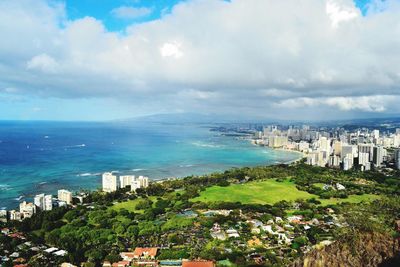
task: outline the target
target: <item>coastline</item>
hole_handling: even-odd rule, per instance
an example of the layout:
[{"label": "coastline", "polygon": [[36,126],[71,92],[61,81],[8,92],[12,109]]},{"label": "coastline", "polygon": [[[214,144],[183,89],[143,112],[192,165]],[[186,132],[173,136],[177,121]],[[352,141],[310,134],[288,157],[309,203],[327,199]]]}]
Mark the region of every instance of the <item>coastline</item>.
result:
[{"label": "coastline", "polygon": [[[30,201],[35,194],[45,193],[55,195],[58,189],[66,189],[74,192],[78,192],[83,190],[96,191],[101,187],[101,173],[97,170],[90,170],[86,172],[82,172],[83,175],[77,175],[74,173],[68,176],[74,177],[79,176],[79,179],[85,179],[81,183],[77,179],[75,184],[70,180],[65,183],[54,180],[50,175],[47,181],[45,175],[38,182],[33,184],[33,187],[22,189],[24,191],[19,191],[17,195],[10,197],[3,195],[5,201],[1,208],[9,209],[18,208],[19,203],[24,200]],[[278,161],[272,161],[277,155],[272,154],[271,160],[268,159],[268,156],[264,158],[259,152],[251,154],[253,156],[244,161],[239,160],[240,153],[233,152],[233,154],[228,150],[232,157],[238,159],[238,161],[232,161],[231,167],[230,165],[225,163],[220,166],[221,168],[215,167],[220,163],[216,162],[214,166],[207,166],[207,161],[205,164],[196,166],[183,171],[176,169],[176,177],[171,170],[170,174],[166,173],[162,176],[152,176],[149,172],[153,169],[142,169],[144,173],[139,172],[134,175],[144,175],[150,177],[151,182],[157,183],[170,180],[182,179],[189,176],[201,176],[210,174],[216,172],[223,172],[232,168],[264,166],[269,166],[279,164],[290,164],[298,161],[303,157],[299,156],[297,157],[289,156],[289,159],[285,160],[285,156],[278,156]],[[199,147],[200,151],[205,150],[213,150],[222,147],[228,148],[228,145],[232,142],[232,147],[235,147],[234,143],[238,142],[243,144],[237,147],[241,149],[246,149],[246,145],[251,152],[251,146],[247,141],[250,139],[241,139],[231,138],[227,137],[231,140],[218,147]],[[299,155],[299,152],[284,149],[280,149],[266,148],[271,151],[273,150],[285,152],[295,152]],[[156,168],[156,172],[160,173],[162,172]],[[264,150],[260,146],[258,150]],[[126,172],[122,169],[122,173]],[[125,173],[129,174],[129,170]],[[80,183],[78,188],[78,183]]]}]

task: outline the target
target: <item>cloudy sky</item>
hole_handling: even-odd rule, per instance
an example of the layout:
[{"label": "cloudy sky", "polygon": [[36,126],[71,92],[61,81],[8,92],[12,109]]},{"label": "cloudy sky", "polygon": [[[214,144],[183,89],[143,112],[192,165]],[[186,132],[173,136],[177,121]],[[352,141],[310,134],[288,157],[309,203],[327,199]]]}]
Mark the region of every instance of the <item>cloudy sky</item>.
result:
[{"label": "cloudy sky", "polygon": [[214,0],[0,0],[0,119],[103,120],[132,117],[151,114],[189,112],[287,119],[327,119],[393,115],[400,113],[400,0],[238,0],[226,1]]}]

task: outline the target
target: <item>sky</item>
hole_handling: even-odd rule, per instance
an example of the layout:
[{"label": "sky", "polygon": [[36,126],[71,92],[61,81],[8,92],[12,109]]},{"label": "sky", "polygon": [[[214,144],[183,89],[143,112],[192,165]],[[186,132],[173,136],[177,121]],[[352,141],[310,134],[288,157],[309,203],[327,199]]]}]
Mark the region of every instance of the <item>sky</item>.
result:
[{"label": "sky", "polygon": [[339,119],[392,116],[400,113],[400,0],[180,0],[0,0],[0,120],[111,120],[163,113],[200,113],[253,118],[307,120]]}]

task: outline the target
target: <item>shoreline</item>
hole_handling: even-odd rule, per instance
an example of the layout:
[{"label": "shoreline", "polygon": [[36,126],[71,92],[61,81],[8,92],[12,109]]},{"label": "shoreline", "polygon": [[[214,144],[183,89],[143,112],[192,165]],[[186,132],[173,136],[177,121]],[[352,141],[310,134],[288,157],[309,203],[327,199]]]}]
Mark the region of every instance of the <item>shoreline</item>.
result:
[{"label": "shoreline", "polygon": [[[281,164],[291,164],[297,162],[304,157],[300,156],[291,160],[279,162],[269,162],[271,163],[266,162],[258,164],[252,165],[247,164],[236,167],[234,166],[215,171],[207,171],[203,173],[199,174],[189,174],[175,177],[171,176],[167,177],[162,177],[151,179],[151,176],[149,174],[150,182],[157,183],[162,183],[166,181],[173,180],[183,179],[190,176],[198,177],[208,175],[215,172],[223,172],[230,169],[235,168],[239,168],[265,166],[271,166]],[[70,189],[66,186],[61,186],[57,189],[65,189],[70,190],[73,192],[78,192],[86,190],[93,192],[98,190],[101,186],[101,182],[93,187],[91,186],[83,187],[79,189]],[[277,149],[266,147],[261,146],[256,144],[253,144],[259,146],[260,149],[266,148],[269,150],[273,150],[285,152],[293,152],[303,155],[302,152],[285,149]],[[0,210],[4,208],[8,210],[13,209],[18,209],[20,201],[18,202],[14,202],[14,204],[10,204],[6,206],[0,207]],[[250,139],[236,139],[239,140],[246,141],[250,141],[249,144],[252,144]],[[53,195],[57,193],[56,191],[54,192],[49,192],[49,194]],[[26,198],[23,199],[27,201],[32,198],[31,197]],[[96,176],[102,174],[96,173]],[[15,200],[18,196],[16,198],[12,198]]]}]

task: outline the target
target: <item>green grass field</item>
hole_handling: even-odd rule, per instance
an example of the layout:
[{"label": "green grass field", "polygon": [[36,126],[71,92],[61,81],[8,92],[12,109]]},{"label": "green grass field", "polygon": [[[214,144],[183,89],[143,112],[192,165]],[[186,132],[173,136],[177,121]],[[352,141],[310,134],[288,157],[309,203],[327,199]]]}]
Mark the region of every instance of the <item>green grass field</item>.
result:
[{"label": "green grass field", "polygon": [[315,196],[306,192],[298,190],[293,183],[288,180],[282,182],[278,182],[272,179],[263,181],[257,182],[251,182],[244,184],[234,184],[227,187],[213,186],[205,189],[205,191],[201,192],[199,197],[193,199],[193,201],[210,202],[220,201],[233,202],[240,202],[244,204],[249,203],[272,204],[282,200],[292,201],[301,198],[306,200]]},{"label": "green grass field", "polygon": [[375,195],[352,195],[345,199],[329,199],[327,200],[321,199],[316,195],[311,194],[307,192],[298,190],[293,182],[286,180],[282,182],[278,182],[272,179],[268,179],[270,180],[250,182],[245,184],[234,184],[227,187],[213,186],[208,188],[200,193],[200,196],[193,199],[191,201],[210,202],[216,202],[220,201],[231,202],[240,202],[244,204],[273,204],[282,200],[291,201],[299,199],[306,199],[315,198],[321,201],[323,205],[338,204],[336,203],[345,202],[358,203],[362,201],[369,201],[380,197]]}]

